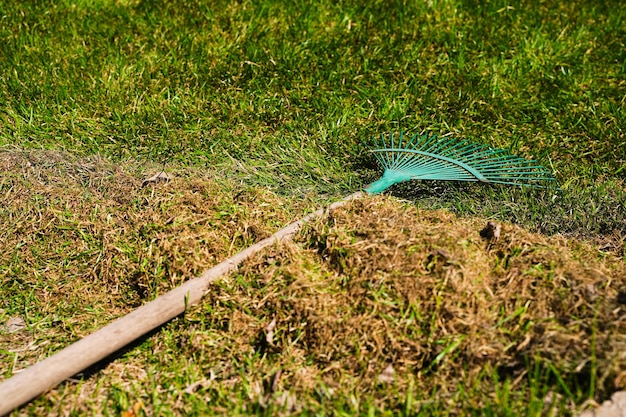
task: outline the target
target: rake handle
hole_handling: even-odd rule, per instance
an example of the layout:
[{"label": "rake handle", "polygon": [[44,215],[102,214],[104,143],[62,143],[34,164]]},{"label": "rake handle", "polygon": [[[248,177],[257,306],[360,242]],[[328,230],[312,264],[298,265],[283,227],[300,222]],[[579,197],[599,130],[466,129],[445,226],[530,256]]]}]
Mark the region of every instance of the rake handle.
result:
[{"label": "rake handle", "polygon": [[363,192],[357,192],[327,207],[320,209],[289,225],[263,240],[247,248],[205,272],[199,277],[190,280],[176,288],[120,318],[46,359],[18,373],[0,384],[0,415],[5,415],[97,362],[104,359],[133,341],[184,312],[187,307],[197,304],[207,291],[210,284],[222,276],[231,272],[250,256],[275,243],[289,238],[297,232],[303,224],[321,216],[328,210],[336,208],[363,196]]}]

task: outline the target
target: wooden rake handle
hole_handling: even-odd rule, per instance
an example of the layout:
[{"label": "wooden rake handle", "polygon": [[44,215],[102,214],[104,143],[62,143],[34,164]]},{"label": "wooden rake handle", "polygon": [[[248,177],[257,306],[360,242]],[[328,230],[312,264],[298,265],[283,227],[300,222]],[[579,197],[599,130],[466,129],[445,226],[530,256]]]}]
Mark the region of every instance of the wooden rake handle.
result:
[{"label": "wooden rake handle", "polygon": [[0,384],[0,416],[5,415],[97,362],[104,359],[133,341],[184,312],[186,308],[199,302],[212,282],[236,269],[243,261],[264,248],[293,236],[303,224],[321,216],[328,210],[339,207],[350,201],[364,196],[363,192],[357,192],[331,205],[326,209],[322,208],[289,225],[267,238],[247,248],[205,272],[199,277],[192,279],[187,282],[87,336],[48,358],[18,373]]}]

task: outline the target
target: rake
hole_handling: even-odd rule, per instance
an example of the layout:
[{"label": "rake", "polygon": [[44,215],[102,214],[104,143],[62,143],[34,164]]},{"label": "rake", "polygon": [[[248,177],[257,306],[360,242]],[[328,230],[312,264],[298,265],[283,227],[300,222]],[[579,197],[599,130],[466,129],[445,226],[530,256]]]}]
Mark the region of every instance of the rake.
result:
[{"label": "rake", "polygon": [[[278,231],[270,237],[258,242],[169,292],[127,314],[42,361],[18,373],[0,384],[0,416],[5,414],[117,351],[138,338],[186,311],[188,307],[198,303],[216,280],[236,269],[245,259],[276,242],[288,239],[300,229],[302,225],[322,216],[330,210],[362,197],[365,193],[357,192],[324,209],[320,209]],[[542,187],[556,180],[545,168],[532,161],[508,154],[504,151],[470,143],[466,141],[456,141],[446,138],[438,139],[436,135],[418,134],[406,141],[403,132],[396,139],[392,133],[388,141],[383,134],[371,150],[385,170],[382,178],[366,187],[365,191],[370,194],[380,193],[394,184],[415,179],[432,180],[480,181],[494,183]]]},{"label": "rake", "polygon": [[403,131],[396,138],[392,132],[388,140],[383,133],[378,140],[374,136],[371,151],[384,170],[383,177],[364,188],[370,194],[378,194],[395,184],[411,180],[439,180],[472,181],[543,188],[557,181],[550,172],[535,161],[509,154],[505,150],[493,148],[463,140],[458,140],[447,137],[440,138],[433,134],[416,134],[407,140]]}]

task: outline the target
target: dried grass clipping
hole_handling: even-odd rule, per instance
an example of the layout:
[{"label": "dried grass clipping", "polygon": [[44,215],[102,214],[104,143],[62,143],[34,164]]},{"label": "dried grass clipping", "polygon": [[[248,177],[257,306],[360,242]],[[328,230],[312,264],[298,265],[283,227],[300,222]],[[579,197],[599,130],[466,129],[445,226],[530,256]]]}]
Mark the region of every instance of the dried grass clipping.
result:
[{"label": "dried grass clipping", "polygon": [[[275,360],[292,371],[288,385],[304,391],[320,383],[358,392],[373,392],[381,384],[394,382],[401,392],[413,387],[419,394],[437,392],[440,399],[453,398],[460,386],[479,386],[487,398],[493,395],[493,377],[483,378],[486,371],[520,385],[526,384],[529,364],[559,369],[563,377],[589,383],[593,365],[597,370],[597,392],[599,397],[624,384],[617,376],[626,366],[626,316],[618,295],[626,282],[625,264],[578,241],[532,234],[512,225],[498,225],[498,239],[481,237],[485,220],[460,219],[444,211],[424,211],[381,197],[351,203],[309,226],[292,245],[282,246],[248,263],[238,281],[247,285],[216,289],[213,307],[236,304],[240,313],[229,334],[247,348],[278,356]],[[249,331],[261,323],[272,323],[272,352]],[[306,369],[306,379],[297,369]]]}]

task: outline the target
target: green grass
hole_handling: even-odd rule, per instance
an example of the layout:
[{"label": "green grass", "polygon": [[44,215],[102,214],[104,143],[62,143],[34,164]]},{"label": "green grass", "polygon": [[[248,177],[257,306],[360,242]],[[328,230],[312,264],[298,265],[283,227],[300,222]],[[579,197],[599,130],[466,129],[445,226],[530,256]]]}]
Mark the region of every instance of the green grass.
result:
[{"label": "green grass", "polygon": [[[626,152],[625,124],[626,13],[606,2],[561,3],[496,2],[367,2],[252,2],[194,3],[117,1],[65,2],[56,4],[36,3],[0,5],[2,43],[0,69],[0,145],[64,149],[83,154],[100,153],[113,158],[139,157],[157,161],[245,172],[247,181],[273,187],[289,194],[308,190],[343,194],[375,178],[363,168],[373,165],[362,144],[369,136],[390,130],[409,129],[451,133],[538,159],[555,171],[568,197],[574,200],[596,188],[614,206],[623,205]],[[584,215],[552,216],[549,204],[542,205],[542,215],[586,232]],[[484,205],[494,196],[480,192],[463,199]],[[580,204],[604,206],[603,197],[587,195]],[[439,198],[452,208],[459,198]],[[621,227],[623,215],[606,227]],[[524,206],[533,199],[521,197]]]},{"label": "green grass", "polygon": [[[446,208],[457,213],[513,222],[547,234],[560,233],[594,239],[626,260],[623,243],[626,225],[626,13],[617,1],[415,1],[201,1],[65,0],[57,2],[0,2],[0,149],[60,149],[81,157],[98,154],[124,165],[131,159],[139,166],[159,164],[185,175],[203,175],[223,181],[223,200],[207,227],[226,228],[218,258],[255,240],[242,225],[251,218],[269,229],[301,216],[305,210],[356,190],[377,177],[375,162],[362,143],[372,135],[399,130],[445,132],[537,159],[554,171],[562,187],[561,192],[459,184],[415,182],[394,187],[391,192],[424,208]],[[25,239],[28,262],[15,254],[0,266],[3,317],[31,312],[29,325],[47,330],[47,337],[67,341],[68,336],[87,332],[110,319],[106,303],[82,306],[77,316],[94,320],[63,331],[57,329],[80,304],[81,288],[58,301],[57,317],[45,308],[45,295],[75,285],[67,271],[105,255],[105,240],[96,232],[114,197],[88,183],[78,206],[42,191],[18,213],[0,207],[7,224],[20,224],[20,219],[33,219],[52,202],[56,211],[48,216],[55,221]],[[117,312],[124,304],[137,305],[169,285],[168,273],[189,273],[180,265],[145,260],[145,250],[160,234],[188,223],[164,225],[139,217],[153,196],[147,191],[132,202],[118,196],[135,220],[126,243],[119,242],[120,259],[136,274],[121,286],[127,293],[112,302]],[[285,207],[262,207],[263,215],[231,203],[239,193],[251,189],[268,189],[285,199]],[[345,398],[332,404],[347,414],[368,413],[368,398]],[[130,408],[127,386],[108,392],[112,415]],[[508,415],[506,384],[491,413]],[[8,196],[19,176],[0,177],[0,190]],[[230,392],[216,392],[216,401],[231,402]],[[182,387],[199,376],[188,375],[174,383]],[[167,387],[153,387],[154,405]],[[91,181],[90,173],[70,172],[71,176]],[[446,414],[446,408],[435,402],[432,413]],[[461,399],[469,402],[474,394],[470,386]],[[540,374],[535,380],[554,380],[556,376]],[[430,397],[413,400],[428,408]],[[192,409],[200,413],[205,405],[193,402]],[[94,211],[86,217],[75,213],[87,208]],[[544,401],[543,381],[536,401]],[[175,324],[163,333],[178,335]],[[154,408],[167,414],[169,403]],[[149,339],[139,350],[151,351]],[[244,405],[248,392],[238,392]],[[46,271],[59,269],[52,279]],[[167,348],[176,355],[174,341]],[[239,237],[227,242],[229,232]]]}]

